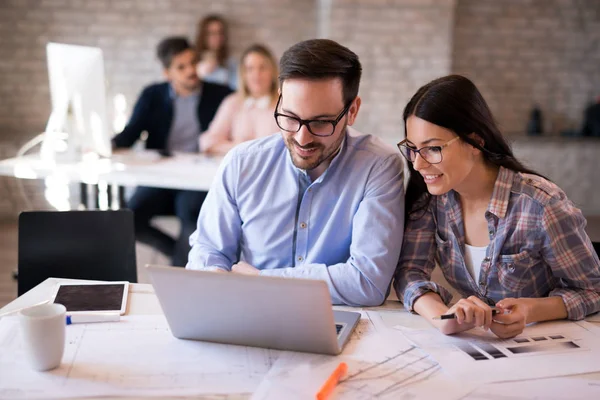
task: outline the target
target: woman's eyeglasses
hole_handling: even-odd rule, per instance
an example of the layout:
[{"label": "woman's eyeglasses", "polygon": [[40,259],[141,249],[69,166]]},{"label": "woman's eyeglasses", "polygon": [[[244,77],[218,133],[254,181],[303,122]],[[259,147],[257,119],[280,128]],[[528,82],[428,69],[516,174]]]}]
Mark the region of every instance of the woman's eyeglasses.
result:
[{"label": "woman's eyeglasses", "polygon": [[458,136],[442,145],[436,146],[427,146],[417,149],[406,144],[408,142],[408,138],[398,143],[397,146],[401,153],[409,162],[414,163],[416,159],[418,153],[424,160],[430,164],[437,164],[442,162],[442,149],[448,146],[460,138]]}]

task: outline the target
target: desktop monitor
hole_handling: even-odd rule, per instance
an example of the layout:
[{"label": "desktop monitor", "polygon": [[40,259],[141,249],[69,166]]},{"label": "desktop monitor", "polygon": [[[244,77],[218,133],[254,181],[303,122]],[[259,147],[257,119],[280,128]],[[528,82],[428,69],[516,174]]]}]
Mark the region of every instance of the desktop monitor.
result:
[{"label": "desktop monitor", "polygon": [[54,43],[47,43],[47,57],[52,109],[45,132],[41,152],[42,158],[70,157],[80,159],[82,155],[91,152],[103,157],[111,157],[111,144],[110,140],[112,136],[106,114],[106,101],[103,56],[101,48]]}]

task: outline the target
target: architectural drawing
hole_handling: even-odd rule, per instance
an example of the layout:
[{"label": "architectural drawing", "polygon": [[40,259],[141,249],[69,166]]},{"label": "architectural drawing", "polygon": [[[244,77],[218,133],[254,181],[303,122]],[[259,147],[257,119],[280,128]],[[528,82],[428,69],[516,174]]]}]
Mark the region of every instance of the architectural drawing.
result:
[{"label": "architectural drawing", "polygon": [[286,352],[282,354],[269,372],[252,398],[257,400],[314,398],[320,386],[342,360],[348,365],[348,374],[339,382],[333,397],[353,400],[374,399],[397,399],[436,398],[442,396],[446,399],[460,399],[475,388],[469,385],[456,385],[451,378],[442,372],[440,366],[424,352],[406,342],[400,335],[393,333],[378,332],[370,334],[360,342],[360,348],[355,350],[352,354],[335,357]]},{"label": "architectural drawing", "polygon": [[55,397],[83,396],[87,394],[132,396],[137,395],[185,395],[235,393],[250,393],[256,389],[276,358],[279,352],[263,349],[175,339],[171,334],[163,316],[137,316],[123,318],[121,322],[83,325],[72,325],[67,328],[67,342],[62,364],[59,368],[49,373],[41,374],[31,370],[27,365],[24,356],[16,318],[3,318],[0,322],[0,346],[3,350],[0,355],[0,397],[23,398],[47,397],[49,392]]},{"label": "architectural drawing", "polygon": [[482,385],[462,400],[527,400],[533,399],[556,400],[579,400],[600,399],[600,381],[577,376],[555,378],[514,382],[488,384]]},{"label": "architectural drawing", "polygon": [[514,338],[504,340],[496,337],[493,333],[475,329],[456,335],[446,336],[434,328],[419,330],[397,327],[410,342],[424,350],[439,362],[445,371],[459,378],[481,383],[544,378],[558,376],[587,373],[600,371],[600,347],[595,334],[586,322],[556,321],[529,325],[522,334]]}]

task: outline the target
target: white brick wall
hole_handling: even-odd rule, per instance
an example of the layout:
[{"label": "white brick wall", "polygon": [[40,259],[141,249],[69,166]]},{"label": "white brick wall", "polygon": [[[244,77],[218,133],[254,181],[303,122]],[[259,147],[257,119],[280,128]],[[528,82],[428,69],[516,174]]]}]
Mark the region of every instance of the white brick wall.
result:
[{"label": "white brick wall", "polygon": [[237,54],[250,44],[256,42],[267,43],[278,56],[293,42],[316,36],[316,14],[313,0],[226,0],[218,2],[207,0],[15,0],[0,1],[0,48],[5,55],[0,62],[0,96],[10,99],[0,109],[0,138],[12,140],[24,137],[29,138],[43,129],[50,111],[48,83],[45,54],[45,44],[50,41],[102,47],[104,54],[109,99],[117,93],[125,94],[131,108],[142,87],[153,81],[162,80],[160,66],[155,57],[155,48],[160,39],[169,35],[187,35],[193,40],[198,20],[208,12],[221,12],[232,23],[231,39],[233,53]]},{"label": "white brick wall", "polygon": [[347,46],[358,54],[363,65],[363,76],[360,92],[363,104],[355,127],[365,132],[384,136],[395,143],[405,136],[401,112],[410,98],[419,87],[428,81],[450,72],[451,56],[451,41],[455,0],[404,0],[374,1],[338,0],[333,1],[330,30],[331,38]]},{"label": "white brick wall", "polygon": [[[600,1],[556,0],[185,0],[0,0],[0,157],[14,156],[18,147],[43,129],[50,111],[45,45],[49,41],[98,46],[104,51],[108,96],[124,93],[131,108],[142,87],[161,78],[161,70],[154,53],[157,42],[166,35],[183,34],[193,38],[198,20],[209,12],[220,12],[231,22],[232,53],[239,54],[249,43],[260,42],[268,44],[278,56],[293,43],[328,31],[329,37],[349,47],[360,56],[364,70],[360,93],[364,102],[356,126],[359,130],[384,136],[391,143],[404,136],[401,114],[404,106],[416,89],[433,78],[453,72],[462,73],[474,79],[488,100],[505,133],[523,133],[531,105],[537,102],[543,107],[545,127],[554,131],[579,127],[584,104],[594,95],[600,94]],[[0,178],[0,219],[15,216],[24,204],[15,178]],[[25,180],[25,194],[37,208],[46,208],[39,182]]]},{"label": "white brick wall", "polygon": [[511,141],[516,156],[529,167],[550,179],[562,189],[573,203],[586,215],[600,215],[600,180],[597,176],[597,162],[599,151],[598,141],[591,138],[576,139],[556,137],[547,138],[539,137],[518,137],[514,136]]},{"label": "white brick wall", "polygon": [[596,96],[600,95],[600,1],[552,0],[459,0],[456,12],[456,22],[454,32],[453,71],[471,77],[482,91],[505,134],[524,134],[530,111],[534,104],[539,104],[543,114],[544,129],[549,134],[558,134],[564,130],[577,130],[581,128],[584,107]]}]

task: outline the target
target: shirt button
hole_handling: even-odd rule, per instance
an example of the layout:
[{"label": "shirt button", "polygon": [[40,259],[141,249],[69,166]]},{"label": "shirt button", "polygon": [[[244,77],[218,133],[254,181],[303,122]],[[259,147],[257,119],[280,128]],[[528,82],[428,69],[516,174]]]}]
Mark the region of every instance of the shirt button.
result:
[{"label": "shirt button", "polygon": [[300,262],[304,261],[303,260],[303,257],[302,256],[298,256],[297,260]]},{"label": "shirt button", "polygon": [[308,188],[308,192],[312,192],[312,188]]},{"label": "shirt button", "polygon": [[301,223],[300,224],[300,228],[305,229],[307,226],[307,224],[303,222]]},{"label": "shirt button", "polygon": [[492,238],[494,235],[494,231],[492,230],[490,230],[489,233],[490,238]]}]

